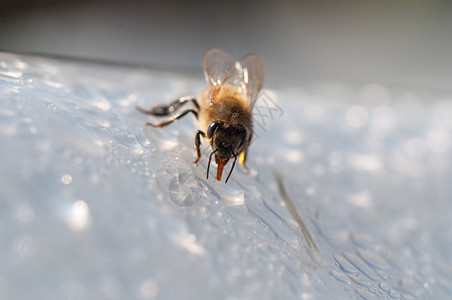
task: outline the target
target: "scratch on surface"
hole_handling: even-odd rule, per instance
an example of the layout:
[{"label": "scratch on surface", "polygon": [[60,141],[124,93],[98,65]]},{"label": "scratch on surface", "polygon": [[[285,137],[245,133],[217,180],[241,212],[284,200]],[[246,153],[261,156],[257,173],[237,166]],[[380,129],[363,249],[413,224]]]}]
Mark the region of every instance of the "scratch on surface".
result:
[{"label": "scratch on surface", "polygon": [[309,231],[305,225],[301,216],[298,212],[284,184],[283,178],[280,173],[275,173],[275,175],[278,185],[279,190],[282,197],[285,202],[288,209],[292,216],[298,224],[300,228],[308,243],[309,248],[308,252],[311,256],[313,260],[320,264],[323,262],[323,259],[319,249],[312,236]]}]

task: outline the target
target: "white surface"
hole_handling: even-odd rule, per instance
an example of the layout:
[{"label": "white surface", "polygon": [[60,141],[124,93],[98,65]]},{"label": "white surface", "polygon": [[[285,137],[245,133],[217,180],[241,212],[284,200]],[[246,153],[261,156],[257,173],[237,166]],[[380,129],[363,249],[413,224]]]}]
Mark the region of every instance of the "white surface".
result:
[{"label": "white surface", "polygon": [[[166,73],[101,65],[77,63],[0,53],[0,227],[0,299],[279,299],[418,298],[441,299],[452,297],[452,220],[451,215],[452,101],[426,91],[421,95],[408,90],[392,90],[376,85],[353,87],[342,84],[327,84],[282,91],[266,91],[257,107],[263,116],[256,115],[256,132],[259,137],[252,145],[248,164],[253,173],[248,177],[238,166],[228,184],[205,179],[206,155],[198,167],[191,166],[194,159],[193,141],[195,129],[188,117],[165,129],[143,128],[148,118],[133,109],[136,104],[148,106],[186,94],[198,94],[204,86],[202,74],[195,78]],[[273,173],[278,170],[283,173],[289,193],[320,249],[324,264],[316,264],[308,254],[305,239],[286,207],[277,189]]]}]

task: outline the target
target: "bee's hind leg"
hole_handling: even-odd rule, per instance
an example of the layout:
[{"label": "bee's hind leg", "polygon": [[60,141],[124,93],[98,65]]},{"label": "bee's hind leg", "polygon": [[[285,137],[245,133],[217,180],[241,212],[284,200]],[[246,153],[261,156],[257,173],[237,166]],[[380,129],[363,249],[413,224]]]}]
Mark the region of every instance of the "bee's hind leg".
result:
[{"label": "bee's hind leg", "polygon": [[171,124],[178,119],[183,117],[190,112],[194,114],[197,119],[198,117],[198,111],[197,111],[193,109],[189,109],[179,114],[177,114],[173,116],[170,120],[154,124],[154,123],[147,122],[145,125],[148,126],[156,127],[160,128],[165,127]]},{"label": "bee's hind leg", "polygon": [[246,165],[247,151],[252,139],[252,132],[248,140],[248,143],[244,151],[240,154],[239,158],[239,162],[240,164],[243,168],[246,174],[249,174],[250,172],[250,171]]},{"label": "bee's hind leg", "polygon": [[195,136],[195,146],[197,154],[197,158],[193,163],[195,166],[198,163],[201,157],[201,152],[200,147],[201,143],[200,136],[203,136],[205,139],[205,133],[200,130],[198,130]]},{"label": "bee's hind leg", "polygon": [[[159,104],[154,106],[147,110],[139,106],[136,106],[136,109],[141,112],[147,114],[158,117],[168,116],[174,113],[181,107],[187,103],[192,102],[196,108],[192,110],[199,111],[200,107],[196,99],[192,97],[182,97],[168,104]],[[196,115],[197,117],[197,112]]]},{"label": "bee's hind leg", "polygon": [[248,173],[249,175],[250,171],[246,165],[247,150],[244,151],[240,154],[239,161],[244,170],[247,175]]}]

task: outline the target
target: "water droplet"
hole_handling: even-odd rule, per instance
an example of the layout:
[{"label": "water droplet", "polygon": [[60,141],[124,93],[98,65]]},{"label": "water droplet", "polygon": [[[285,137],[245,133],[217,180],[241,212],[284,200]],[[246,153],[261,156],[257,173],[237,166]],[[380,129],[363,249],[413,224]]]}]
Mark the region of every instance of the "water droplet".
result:
[{"label": "water droplet", "polygon": [[308,148],[308,151],[310,155],[316,157],[318,156],[322,153],[323,149],[322,145],[318,143],[311,143]]},{"label": "water droplet", "polygon": [[151,299],[158,295],[159,291],[159,286],[156,280],[152,278],[148,278],[142,283],[141,288],[141,293],[143,297],[147,299]]},{"label": "water droplet", "polygon": [[287,161],[293,163],[297,163],[301,162],[303,158],[303,154],[301,151],[295,150],[291,150],[290,152],[289,150],[285,157]]},{"label": "water droplet", "polygon": [[366,208],[370,206],[371,204],[372,197],[371,193],[367,190],[365,190],[349,197],[349,202],[356,206]]},{"label": "water droplet", "polygon": [[428,133],[427,138],[427,144],[431,151],[439,153],[447,153],[450,149],[452,145],[452,140],[450,134],[446,130],[440,129],[433,129]]},{"label": "water droplet", "polygon": [[290,130],[285,133],[285,139],[289,144],[294,145],[298,145],[302,144],[303,140],[303,136],[301,132],[298,130]]},{"label": "water droplet", "polygon": [[74,202],[70,210],[69,215],[67,221],[68,227],[74,231],[82,231],[88,228],[91,224],[91,218],[88,205],[85,201],[81,200],[77,200],[79,201]]},{"label": "water droplet", "polygon": [[385,104],[390,101],[389,100],[389,92],[387,88],[381,85],[377,84],[366,84],[361,90],[359,94],[360,99],[364,102],[368,104]]},{"label": "water droplet", "polygon": [[30,256],[34,254],[35,248],[35,244],[33,240],[30,236],[24,236],[21,238],[19,238],[14,241],[14,250],[16,254],[20,257],[25,258]]},{"label": "water droplet", "polygon": [[71,183],[72,182],[72,178],[71,175],[68,174],[64,174],[62,177],[61,182],[62,180],[62,183],[67,185]]},{"label": "water droplet", "polygon": [[323,107],[319,104],[312,104],[307,107],[305,112],[305,116],[307,120],[314,123],[319,122],[323,120],[325,116],[325,112]]},{"label": "water droplet", "polygon": [[325,171],[325,168],[320,164],[316,164],[313,168],[313,172],[316,176],[320,176],[324,175]]},{"label": "water droplet", "polygon": [[329,156],[329,161],[332,166],[339,166],[341,164],[342,160],[342,155],[338,152],[332,152]]},{"label": "water droplet", "polygon": [[378,171],[382,169],[383,165],[379,157],[373,154],[356,154],[351,157],[350,162],[353,167],[357,169],[369,171]]},{"label": "water droplet", "polygon": [[32,207],[28,205],[21,205],[18,210],[17,212],[17,216],[18,220],[22,223],[29,223],[34,219],[35,213]]},{"label": "water droplet", "polygon": [[25,62],[18,60],[15,61],[15,66],[19,69],[23,70],[23,69],[27,68],[28,65]]},{"label": "water droplet", "polygon": [[346,117],[346,121],[348,125],[354,128],[361,128],[365,126],[367,124],[368,120],[368,114],[366,110],[366,109],[360,106],[353,106],[347,110]]},{"label": "water droplet", "polygon": [[411,158],[416,159],[420,158],[424,156],[426,152],[426,149],[425,144],[423,140],[419,138],[412,138],[405,142],[403,146],[403,149],[407,156]]},{"label": "water droplet", "polygon": [[307,195],[312,196],[316,194],[316,192],[315,188],[311,187],[307,187],[305,190],[305,192]]}]

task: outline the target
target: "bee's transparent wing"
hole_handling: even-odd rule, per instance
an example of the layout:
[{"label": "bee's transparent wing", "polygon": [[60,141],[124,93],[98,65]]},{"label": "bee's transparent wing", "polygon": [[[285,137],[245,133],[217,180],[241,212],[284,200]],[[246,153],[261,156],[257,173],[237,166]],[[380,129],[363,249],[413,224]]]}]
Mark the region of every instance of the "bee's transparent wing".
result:
[{"label": "bee's transparent wing", "polygon": [[232,77],[236,77],[236,72],[235,61],[233,57],[227,53],[217,48],[209,48],[205,53],[203,57],[203,67],[206,80],[210,87],[218,86],[230,81]]},{"label": "bee's transparent wing", "polygon": [[[260,57],[255,54],[250,54],[244,57],[240,62],[236,62],[232,56],[220,49],[216,48],[209,48],[205,53],[203,57],[203,65],[205,77],[210,87],[220,86],[227,83],[237,88],[239,92],[247,96],[250,106],[252,107],[261,88],[264,78],[264,66]],[[214,98],[211,94],[210,101]]]},{"label": "bee's transparent wing", "polygon": [[248,98],[251,107],[253,107],[257,96],[262,87],[264,79],[265,70],[263,62],[259,56],[255,54],[249,54],[243,58],[240,63],[242,68],[242,74],[243,82],[245,86],[245,92]]}]

